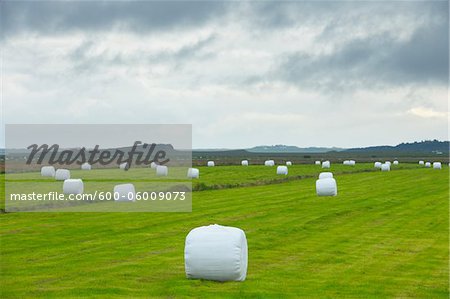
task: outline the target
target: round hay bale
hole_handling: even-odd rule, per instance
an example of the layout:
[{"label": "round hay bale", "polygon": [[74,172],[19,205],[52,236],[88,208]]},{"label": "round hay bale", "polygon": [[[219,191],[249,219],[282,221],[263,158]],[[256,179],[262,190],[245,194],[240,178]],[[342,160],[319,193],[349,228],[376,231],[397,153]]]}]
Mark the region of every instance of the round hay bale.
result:
[{"label": "round hay bale", "polygon": [[292,166],[292,162],[291,161],[287,161],[286,164],[286,166]]},{"label": "round hay bale", "polygon": [[150,166],[152,169],[156,169],[158,165],[157,163],[153,162],[151,162]]},{"label": "round hay bale", "polygon": [[418,165],[423,165],[426,163],[422,160],[421,159],[418,163],[420,164]]},{"label": "round hay bale", "polygon": [[266,166],[267,166],[271,167],[275,165],[275,164],[274,160],[266,160],[264,164]]},{"label": "round hay bale", "polygon": [[318,196],[336,196],[337,194],[337,184],[335,179],[333,178],[326,178],[322,179],[318,179],[316,182],[316,192]]},{"label": "round hay bale", "polygon": [[64,181],[65,180],[70,179],[70,171],[67,169],[57,169],[55,173],[55,178],[56,180],[60,180]]},{"label": "round hay bale", "polygon": [[213,161],[208,161],[207,164],[208,167],[214,167],[215,166],[215,162]]},{"label": "round hay bale", "polygon": [[331,165],[330,161],[325,161],[323,162],[322,163],[322,168],[330,168],[330,163]]},{"label": "round hay bale", "polygon": [[321,172],[319,175],[319,179],[332,178],[333,178],[333,176],[332,172]]},{"label": "round hay bale", "polygon": [[63,185],[63,193],[66,194],[82,194],[84,191],[84,185],[82,180],[80,179],[65,179]]},{"label": "round hay bale", "polygon": [[390,164],[384,163],[383,165],[382,163],[381,170],[381,171],[386,172],[390,171]]},{"label": "round hay bale", "polygon": [[190,178],[194,178],[198,179],[199,177],[199,169],[195,168],[189,168],[187,173],[187,177]]},{"label": "round hay bale", "polygon": [[393,165],[398,165],[399,163],[399,161],[398,160],[394,160],[393,163]]},{"label": "round hay bale", "polygon": [[135,201],[135,194],[136,196],[135,188],[133,184],[127,183],[129,184],[120,184],[115,186],[114,189],[114,197],[115,201],[120,202],[128,202]]},{"label": "round hay bale", "polygon": [[433,165],[433,169],[442,169],[442,165],[441,162],[434,162]]},{"label": "round hay bale", "polygon": [[243,281],[246,279],[248,260],[248,252],[247,241],[245,233],[239,228],[216,225],[197,227],[190,231],[186,238],[184,254],[185,262],[185,271],[187,278],[194,279],[202,279],[218,281]]},{"label": "round hay bale", "polygon": [[343,163],[343,165],[350,165],[350,161],[348,160],[344,160]]},{"label": "round hay bale", "polygon": [[91,166],[89,163],[83,163],[81,166],[81,170],[91,170],[92,167]]},{"label": "round hay bale", "polygon": [[380,162],[375,162],[374,164],[374,168],[378,168],[381,169],[382,165],[382,163]]},{"label": "round hay bale", "polygon": [[156,176],[168,176],[168,168],[169,167],[165,166],[158,165],[156,169]]},{"label": "round hay bale", "polygon": [[41,176],[46,177],[54,177],[55,175],[55,168],[52,166],[43,166],[41,169]]},{"label": "round hay bale", "polygon": [[248,160],[242,160],[241,163],[242,166],[248,166],[249,164]]},{"label": "round hay bale", "polygon": [[426,168],[430,168],[431,167],[431,163],[430,162],[426,162],[425,165]]},{"label": "round hay bale", "polygon": [[356,162],[357,161],[351,160],[349,160],[349,165],[351,166],[355,166]]},{"label": "round hay bale", "polygon": [[389,161],[385,161],[385,164],[389,164],[387,165],[391,166],[391,162]]},{"label": "round hay bale", "polygon": [[278,166],[277,169],[277,175],[286,175],[288,174],[288,170],[287,166]]},{"label": "round hay bale", "polygon": [[125,163],[121,163],[119,166],[120,169],[124,170],[128,170],[129,168],[128,164],[126,161]]},{"label": "round hay bale", "polygon": [[319,160],[315,161],[315,165],[321,165],[321,161],[317,161]]}]

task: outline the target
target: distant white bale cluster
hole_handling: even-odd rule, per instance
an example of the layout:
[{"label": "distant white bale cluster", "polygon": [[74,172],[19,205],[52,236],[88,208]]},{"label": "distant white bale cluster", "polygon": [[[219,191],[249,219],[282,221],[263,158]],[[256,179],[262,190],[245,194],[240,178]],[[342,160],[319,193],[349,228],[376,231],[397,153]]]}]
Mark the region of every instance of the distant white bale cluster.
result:
[{"label": "distant white bale cluster", "polygon": [[316,182],[316,192],[318,196],[336,196],[337,194],[337,184],[335,179],[333,178],[327,177],[329,178],[324,178],[320,179],[320,177]]},{"label": "distant white bale cluster", "polygon": [[398,165],[399,163],[399,161],[398,160],[394,160],[393,163],[393,165]]},{"label": "distant white bale cluster", "polygon": [[156,168],[156,176],[168,176],[168,167],[166,166],[158,165]]},{"label": "distant white bale cluster", "polygon": [[158,165],[157,163],[153,162],[151,162],[150,166],[152,169],[156,169]]},{"label": "distant white bale cluster", "polygon": [[442,169],[442,165],[441,162],[434,162],[433,165],[433,169]]},{"label": "distant white bale cluster", "polygon": [[56,180],[60,180],[64,181],[65,180],[70,179],[70,171],[67,169],[57,169],[55,173],[55,178]]},{"label": "distant white bale cluster", "polygon": [[208,161],[207,164],[208,167],[214,167],[215,166],[215,162],[213,161]]},{"label": "distant white bale cluster", "polygon": [[375,162],[374,164],[374,168],[378,168],[381,169],[382,165],[382,163],[380,162]]},{"label": "distant white bale cluster", "polygon": [[63,193],[66,194],[82,194],[84,191],[84,185],[82,180],[80,179],[65,179],[63,185]]},{"label": "distant white bale cluster", "polygon": [[241,163],[242,166],[248,166],[249,164],[248,160],[242,160]]},{"label": "distant white bale cluster", "polygon": [[319,179],[332,178],[333,178],[333,174],[330,172],[321,172],[319,175]]},{"label": "distant white bale cluster", "polygon": [[420,160],[419,163],[419,165],[424,165],[426,163],[424,161]]},{"label": "distant white bale cluster", "polygon": [[264,164],[266,166],[270,166],[270,167],[275,165],[275,164],[274,160],[266,160]]},{"label": "distant white bale cluster", "polygon": [[92,167],[91,166],[89,163],[84,163],[81,165],[81,169],[84,170],[91,170]]},{"label": "distant white bale cluster", "polygon": [[288,174],[288,170],[287,166],[278,166],[277,169],[277,174],[280,175],[286,175]]},{"label": "distant white bale cluster", "polygon": [[119,168],[123,170],[127,170],[128,168],[128,164],[126,161],[125,163],[121,163],[119,166]]},{"label": "distant white bale cluster", "polygon": [[243,281],[246,279],[248,260],[248,252],[247,241],[245,233],[239,228],[216,225],[197,227],[190,231],[186,238],[184,254],[185,260],[185,270],[187,278],[212,280],[217,281]]},{"label": "distant white bale cluster", "polygon": [[321,165],[321,162],[317,160],[316,162],[315,160],[315,165]]},{"label": "distant white bale cluster", "polygon": [[353,160],[347,160],[343,161],[343,164],[345,165],[352,166],[353,166],[357,163]]},{"label": "distant white bale cluster", "polygon": [[430,168],[431,167],[431,163],[430,162],[426,162],[425,165],[426,168]]},{"label": "distant white bale cluster", "polygon": [[390,171],[390,163],[388,164],[389,163],[385,163],[381,165],[381,170],[382,172],[386,172]]},{"label": "distant white bale cluster", "polygon": [[385,165],[386,164],[390,166],[391,166],[391,162],[389,161],[385,161]]},{"label": "distant white bale cluster", "polygon": [[124,202],[135,201],[135,194],[136,194],[134,185],[129,183],[127,184],[120,184],[115,186],[114,189],[114,199],[117,201]]},{"label": "distant white bale cluster", "polygon": [[198,179],[199,177],[199,169],[195,168],[189,168],[187,173],[187,177],[192,178],[194,178]]},{"label": "distant white bale cluster", "polygon": [[292,162],[291,161],[287,161],[286,164],[286,166],[292,166]]},{"label": "distant white bale cluster", "polygon": [[325,161],[323,162],[322,163],[322,168],[330,168],[330,161]]},{"label": "distant white bale cluster", "polygon": [[46,177],[54,177],[55,175],[55,168],[52,166],[43,166],[41,169],[41,176]]}]

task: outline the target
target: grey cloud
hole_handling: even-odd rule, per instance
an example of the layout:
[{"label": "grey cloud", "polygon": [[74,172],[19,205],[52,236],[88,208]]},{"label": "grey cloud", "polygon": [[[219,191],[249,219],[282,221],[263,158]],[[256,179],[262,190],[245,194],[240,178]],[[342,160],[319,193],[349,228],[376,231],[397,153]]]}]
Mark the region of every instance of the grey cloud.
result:
[{"label": "grey cloud", "polygon": [[6,37],[24,31],[32,31],[45,34],[55,34],[69,31],[84,30],[111,30],[111,28],[117,27],[138,32],[142,32],[165,29],[175,27],[185,27],[199,25],[221,15],[226,11],[227,3],[212,1],[208,2],[202,1],[150,1],[146,2],[140,1],[75,1],[71,2],[43,1],[33,2],[29,1],[19,2],[8,1],[1,3],[1,24],[3,33]]}]

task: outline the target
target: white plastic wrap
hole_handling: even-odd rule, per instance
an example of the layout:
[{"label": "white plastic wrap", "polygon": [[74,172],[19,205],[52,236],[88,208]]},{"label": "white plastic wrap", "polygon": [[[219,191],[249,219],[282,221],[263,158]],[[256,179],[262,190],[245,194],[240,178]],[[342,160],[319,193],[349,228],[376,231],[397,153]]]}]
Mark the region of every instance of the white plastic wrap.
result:
[{"label": "white plastic wrap", "polygon": [[66,179],[63,184],[63,193],[66,194],[82,194],[84,191],[84,185],[82,180],[80,179]]},{"label": "white plastic wrap", "polygon": [[385,163],[381,165],[381,171],[386,172],[390,171],[390,164]]},{"label": "white plastic wrap", "polygon": [[249,164],[248,160],[242,160],[241,163],[242,166],[248,166]]},{"label": "white plastic wrap", "polygon": [[247,273],[248,254],[247,241],[244,231],[238,228],[216,225],[210,225],[196,228],[190,231],[186,238],[184,256],[185,254],[185,269],[187,278],[202,279],[220,281],[244,281]]},{"label": "white plastic wrap", "polygon": [[442,165],[441,162],[434,162],[433,164],[433,168],[436,169],[442,169]]},{"label": "white plastic wrap", "polygon": [[114,188],[114,199],[117,201],[124,202],[135,201],[135,188],[133,184],[119,184],[121,185],[116,185]]},{"label": "white plastic wrap", "polygon": [[374,165],[375,168],[380,168],[381,170],[382,163],[380,162],[375,162]]},{"label": "white plastic wrap", "polygon": [[58,180],[65,180],[70,179],[70,171],[67,169],[57,169],[55,173],[55,179]]},{"label": "white plastic wrap", "polygon": [[156,169],[157,168],[157,164],[155,162],[151,162],[150,166],[152,169]]},{"label": "white plastic wrap", "polygon": [[333,176],[332,172],[321,172],[319,175],[319,179],[332,178],[333,178]]},{"label": "white plastic wrap", "polygon": [[420,160],[419,163],[419,165],[424,165],[426,163],[422,160]]},{"label": "white plastic wrap", "polygon": [[316,181],[316,191],[318,196],[336,196],[337,194],[337,184],[335,179],[333,178],[323,178],[325,179],[320,179]]},{"label": "white plastic wrap", "polygon": [[292,166],[292,162],[291,161],[287,161],[286,164],[286,166]]},{"label": "white plastic wrap", "polygon": [[394,160],[393,163],[393,165],[398,165],[399,163],[399,161],[398,160]]},{"label": "white plastic wrap", "polygon": [[168,174],[168,167],[166,166],[158,165],[156,168],[156,175],[159,176],[167,176]]},{"label": "white plastic wrap", "polygon": [[190,178],[197,178],[198,180],[199,176],[199,169],[195,168],[189,168],[187,173],[187,177]]},{"label": "white plastic wrap", "polygon": [[121,163],[119,166],[119,168],[123,170],[127,170],[128,168],[128,164],[126,161],[125,163]]},{"label": "white plastic wrap", "polygon": [[275,165],[275,164],[274,160],[266,160],[264,164],[266,166],[270,166],[270,167]]},{"label": "white plastic wrap", "polygon": [[278,166],[277,169],[277,174],[280,175],[286,175],[288,174],[288,170],[287,166]]},{"label": "white plastic wrap", "polygon": [[43,166],[41,169],[41,176],[46,177],[54,177],[55,175],[55,168],[52,166]]},{"label": "white plastic wrap", "polygon": [[81,165],[81,169],[84,170],[91,170],[92,167],[91,166],[89,163],[84,163]]},{"label": "white plastic wrap", "polygon": [[329,162],[331,161],[325,161],[323,162],[322,163],[322,168],[330,168],[331,163]]},{"label": "white plastic wrap", "polygon": [[214,167],[215,166],[215,162],[213,161],[208,161],[207,164],[208,167]]},{"label": "white plastic wrap", "polygon": [[317,160],[316,162],[315,160],[315,165],[321,165],[321,162]]},{"label": "white plastic wrap", "polygon": [[431,163],[430,162],[426,162],[425,165],[426,168],[430,168],[431,167]]}]

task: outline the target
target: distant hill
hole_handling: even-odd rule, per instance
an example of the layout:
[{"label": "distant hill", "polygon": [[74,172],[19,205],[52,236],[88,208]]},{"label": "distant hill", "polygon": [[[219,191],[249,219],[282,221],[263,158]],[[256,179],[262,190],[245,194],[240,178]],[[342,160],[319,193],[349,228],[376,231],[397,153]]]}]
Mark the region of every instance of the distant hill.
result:
[{"label": "distant hill", "polygon": [[394,151],[399,152],[422,153],[449,154],[449,141],[443,141],[433,140],[431,141],[425,141],[409,143],[402,143],[396,146],[376,146],[361,148],[355,148],[344,150],[347,152],[389,152]]},{"label": "distant hill", "polygon": [[247,149],[248,152],[257,153],[324,153],[332,151],[336,151],[337,152],[345,150],[346,149],[334,147],[330,148],[322,147],[313,147],[301,148],[296,146],[280,145],[272,145],[270,146],[264,145],[262,146],[258,146],[251,148]]}]

